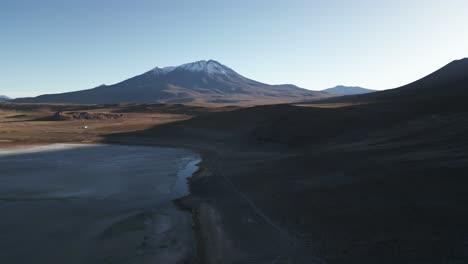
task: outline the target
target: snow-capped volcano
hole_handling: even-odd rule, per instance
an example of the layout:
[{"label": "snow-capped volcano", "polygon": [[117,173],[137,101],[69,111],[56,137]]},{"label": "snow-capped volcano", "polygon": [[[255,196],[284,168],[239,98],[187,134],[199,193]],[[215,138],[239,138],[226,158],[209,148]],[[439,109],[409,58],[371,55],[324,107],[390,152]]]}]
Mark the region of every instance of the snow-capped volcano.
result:
[{"label": "snow-capped volcano", "polygon": [[152,70],[158,74],[167,74],[175,70],[184,70],[192,72],[204,72],[210,74],[221,74],[236,73],[232,69],[216,61],[212,60],[203,60],[195,62],[189,63],[178,66],[172,66],[161,68],[157,67]]},{"label": "snow-capped volcano", "polygon": [[300,101],[330,95],[325,93],[307,90],[293,85],[270,85],[249,79],[237,73],[230,68],[214,60],[203,60],[178,66],[162,67],[157,67],[147,72],[113,85],[101,86],[91,89],[68,93],[45,95],[34,98],[20,98],[15,102],[40,102],[97,104],[110,103],[149,103],[153,102],[166,103],[196,102],[211,103],[242,103],[263,102],[267,103]]},{"label": "snow-capped volcano", "polygon": [[233,73],[234,71],[226,66],[225,66],[218,62],[213,60],[209,60],[209,61],[202,60],[202,61],[193,62],[193,63],[184,64],[176,68],[177,69],[181,69],[194,72],[205,72],[211,74],[224,74]]}]

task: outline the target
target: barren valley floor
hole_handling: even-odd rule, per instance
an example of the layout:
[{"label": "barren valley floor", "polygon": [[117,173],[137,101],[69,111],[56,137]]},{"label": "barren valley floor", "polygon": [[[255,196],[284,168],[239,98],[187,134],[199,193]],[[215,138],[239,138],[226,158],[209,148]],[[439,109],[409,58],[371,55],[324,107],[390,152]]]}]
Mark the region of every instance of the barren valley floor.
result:
[{"label": "barren valley floor", "polygon": [[[190,181],[191,197],[183,202],[193,210],[198,246],[198,263],[370,263],[464,263],[467,259],[468,212],[465,205],[468,199],[465,189],[467,182],[468,143],[465,136],[468,131],[468,111],[463,97],[440,100],[398,102],[315,104],[258,106],[249,108],[229,107],[216,108],[190,105],[166,106],[119,106],[114,109],[84,106],[80,111],[124,112],[124,119],[97,121],[87,130],[80,130],[83,121],[28,121],[19,116],[2,119],[2,145],[9,146],[33,142],[90,141],[129,145],[181,147],[194,150],[204,158],[199,171]],[[64,131],[65,137],[53,137],[46,131]],[[39,111],[28,109],[15,115],[32,115]],[[137,125],[125,125],[143,119],[147,120]],[[40,114],[50,117],[56,109]]]}]

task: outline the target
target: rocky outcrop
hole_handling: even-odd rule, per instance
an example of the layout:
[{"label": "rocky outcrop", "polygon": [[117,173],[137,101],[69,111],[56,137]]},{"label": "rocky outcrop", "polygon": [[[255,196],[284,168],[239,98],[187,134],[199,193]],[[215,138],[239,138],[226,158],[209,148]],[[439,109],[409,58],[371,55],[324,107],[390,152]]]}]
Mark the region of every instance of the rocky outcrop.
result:
[{"label": "rocky outcrop", "polygon": [[56,121],[77,120],[112,120],[117,119],[123,117],[123,114],[109,113],[103,113],[81,112],[74,112],[66,113],[62,112],[58,112],[53,115],[51,119]]}]

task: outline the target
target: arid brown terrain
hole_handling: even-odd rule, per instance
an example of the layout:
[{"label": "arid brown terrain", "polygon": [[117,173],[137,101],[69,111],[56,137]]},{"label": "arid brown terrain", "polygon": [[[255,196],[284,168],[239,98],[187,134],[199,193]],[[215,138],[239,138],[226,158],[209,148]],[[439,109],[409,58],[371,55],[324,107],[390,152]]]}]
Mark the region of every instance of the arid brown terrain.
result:
[{"label": "arid brown terrain", "polygon": [[7,145],[32,143],[67,142],[99,142],[103,135],[118,132],[124,132],[144,130],[155,125],[184,120],[191,118],[192,116],[214,111],[225,111],[238,108],[236,107],[220,107],[206,108],[194,105],[179,105],[175,104],[169,105],[160,104],[146,105],[142,104],[138,105],[74,105],[52,104],[24,104],[2,103],[0,107],[0,145]]}]

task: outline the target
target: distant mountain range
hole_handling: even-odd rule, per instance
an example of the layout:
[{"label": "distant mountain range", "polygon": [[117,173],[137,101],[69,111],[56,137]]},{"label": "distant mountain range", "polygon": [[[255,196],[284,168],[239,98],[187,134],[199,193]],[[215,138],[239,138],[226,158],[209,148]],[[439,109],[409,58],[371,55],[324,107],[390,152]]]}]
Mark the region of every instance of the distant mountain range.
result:
[{"label": "distant mountain range", "polygon": [[300,101],[306,99],[313,99],[331,96],[327,93],[304,89],[291,84],[281,85],[271,85],[252,80],[242,76],[230,68],[216,61],[211,60],[207,61],[199,61],[174,67],[156,68],[142,74],[113,85],[102,85],[92,89],[56,94],[43,95],[32,98],[23,98],[15,99],[14,102],[53,103],[104,104],[111,103],[183,103],[190,102],[213,103],[286,102]]},{"label": "distant mountain range", "polygon": [[4,95],[0,95],[0,102],[2,102],[11,100],[12,99]]},{"label": "distant mountain range", "polygon": [[362,94],[374,92],[377,90],[373,90],[356,86],[346,86],[340,85],[335,87],[322,90],[322,92],[325,92],[330,94],[339,95],[349,95]]}]

